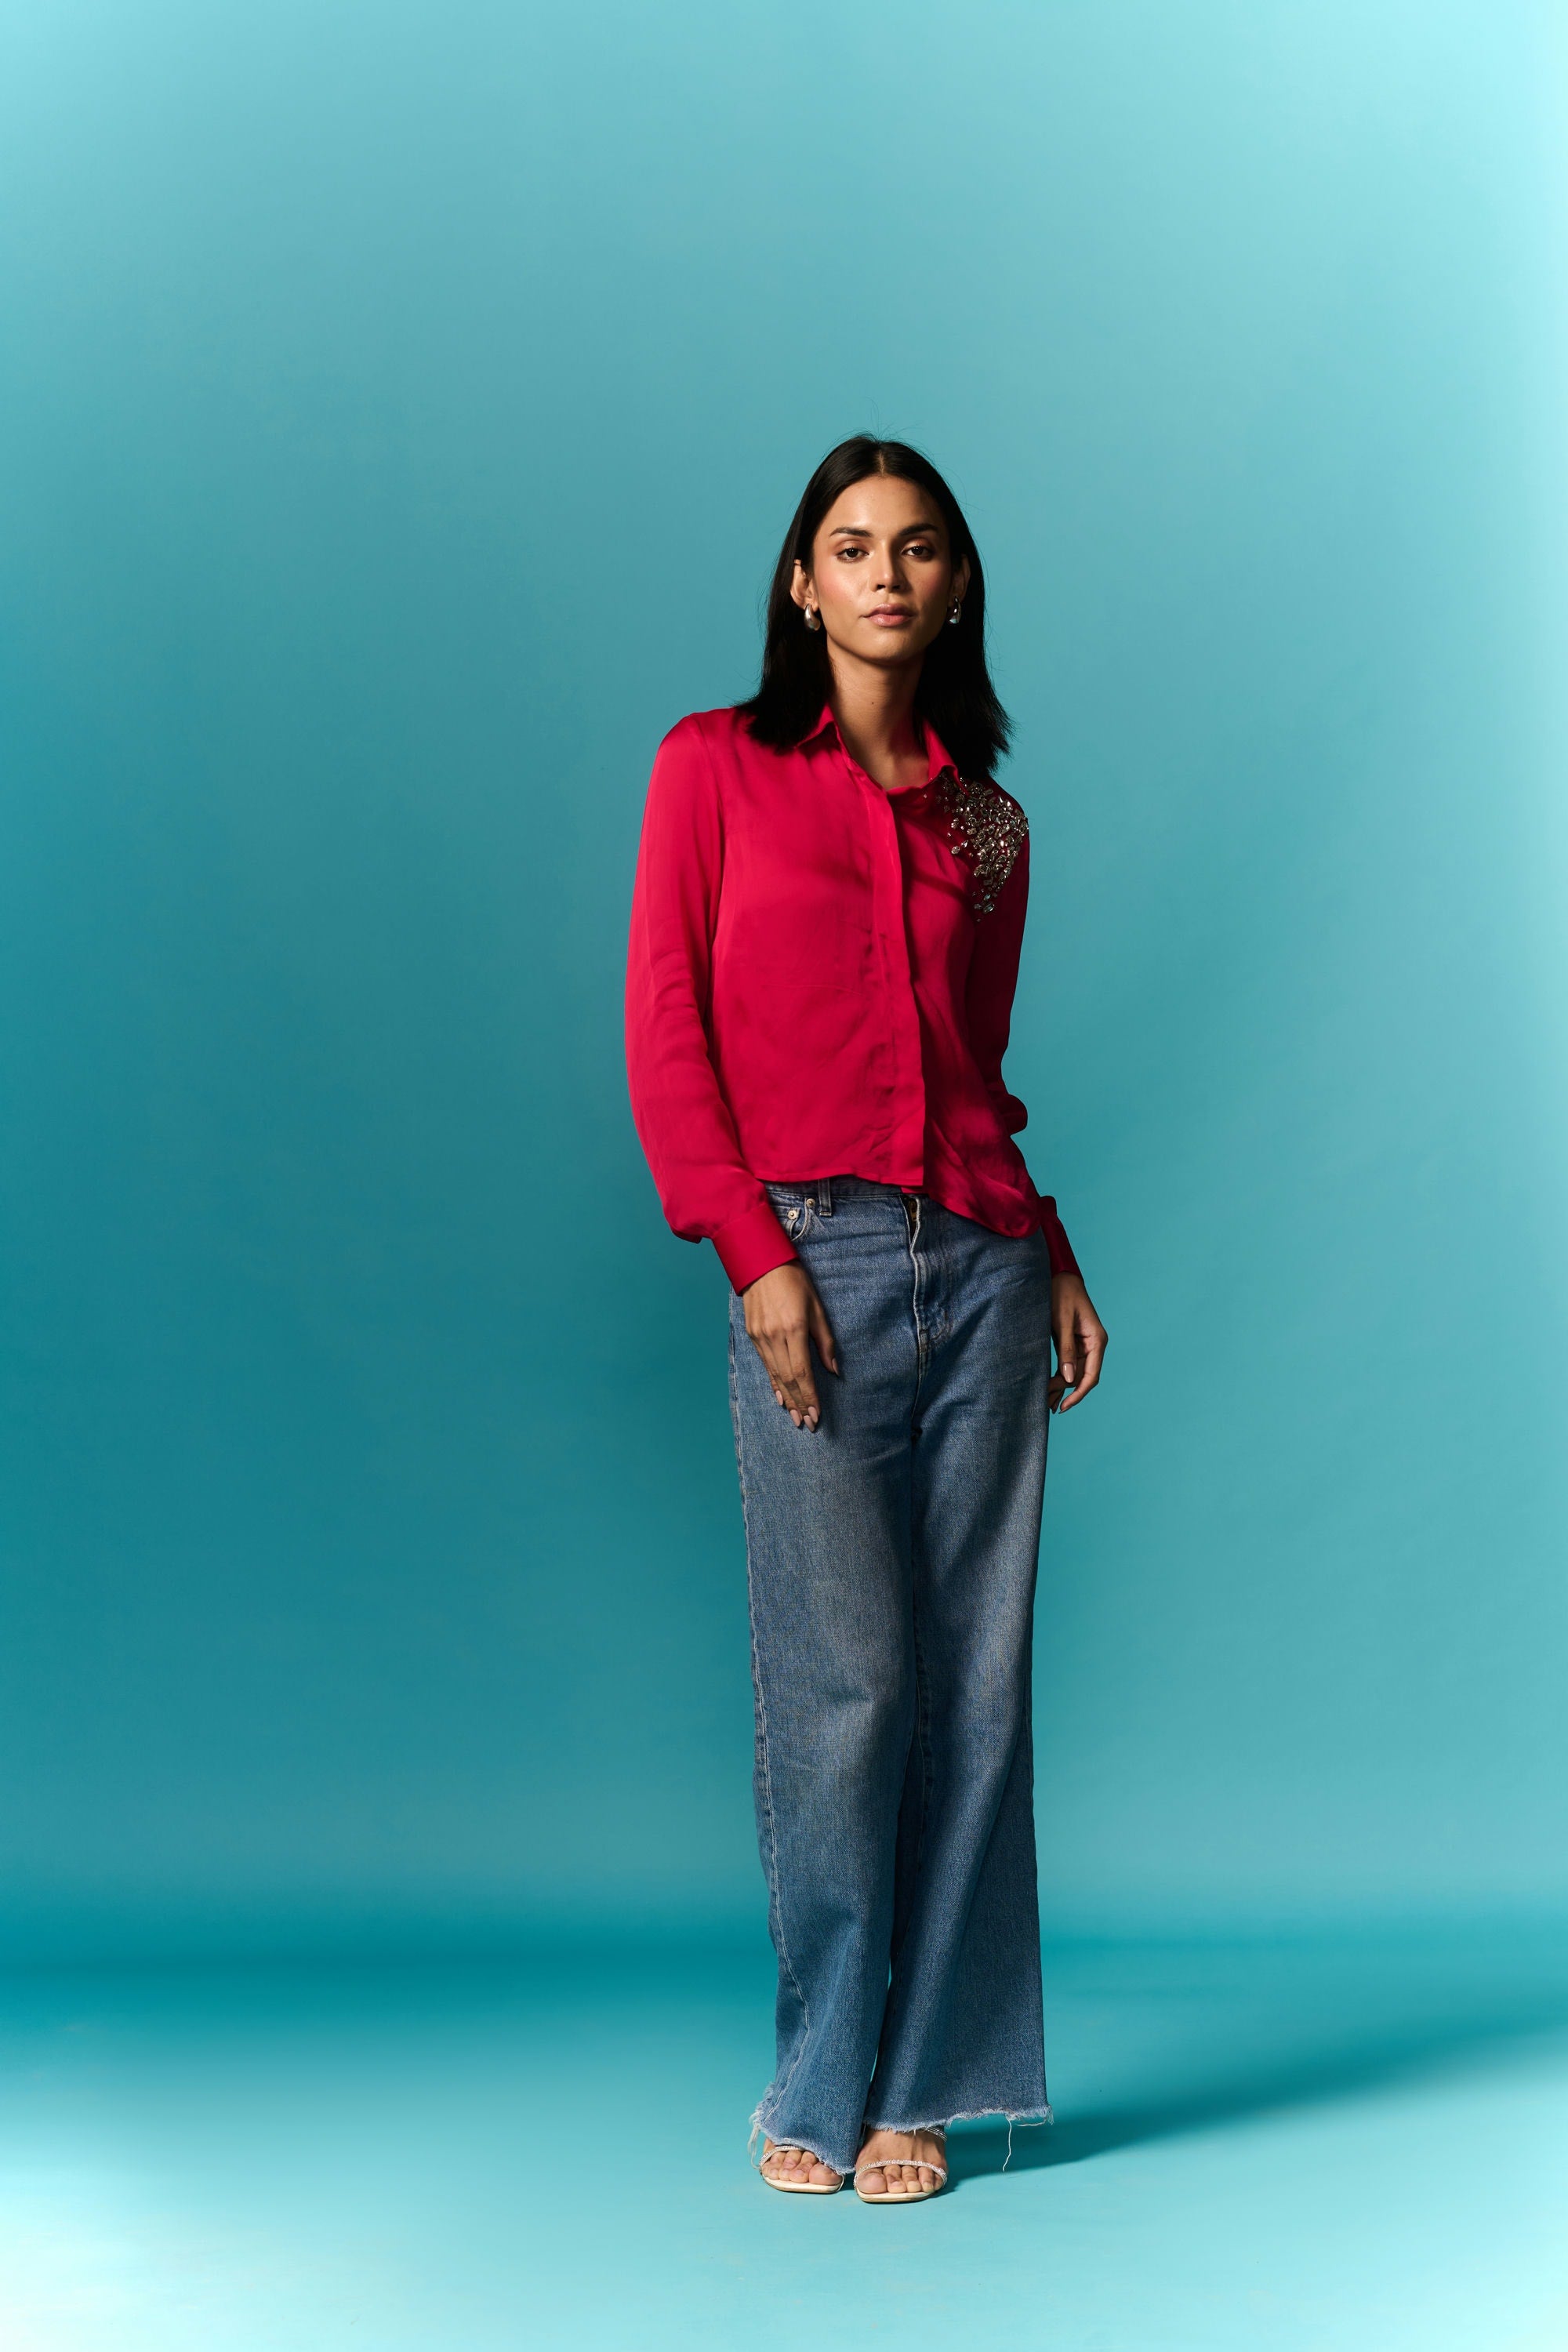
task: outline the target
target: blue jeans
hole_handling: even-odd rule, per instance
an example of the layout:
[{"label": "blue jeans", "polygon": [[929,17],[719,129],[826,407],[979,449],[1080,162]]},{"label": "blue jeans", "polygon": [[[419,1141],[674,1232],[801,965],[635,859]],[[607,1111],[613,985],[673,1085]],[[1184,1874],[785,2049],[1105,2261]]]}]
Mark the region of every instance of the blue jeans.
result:
[{"label": "blue jeans", "polygon": [[827,1311],[842,1370],[837,1379],[813,1357],[822,1421],[815,1434],[780,1409],[734,1294],[730,1304],[731,1398],[746,1532],[755,1705],[754,1794],[778,1979],[776,2069],[754,2123],[847,2172],[868,2129],[928,2127],[982,2114],[1047,2121],[1032,1791],[1031,1632],[1048,1429],[1050,1270],[1045,1236],[1005,1237],[915,1192],[852,1176],[765,1186]]}]

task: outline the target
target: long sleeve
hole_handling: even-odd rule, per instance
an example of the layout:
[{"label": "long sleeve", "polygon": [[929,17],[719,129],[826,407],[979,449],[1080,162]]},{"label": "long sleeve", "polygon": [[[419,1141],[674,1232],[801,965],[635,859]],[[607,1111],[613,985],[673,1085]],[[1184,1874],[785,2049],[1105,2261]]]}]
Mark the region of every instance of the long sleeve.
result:
[{"label": "long sleeve", "polygon": [[[1009,1038],[1029,888],[1029,842],[1026,834],[1007,878],[992,909],[978,919],[966,993],[966,1012],[971,1045],[1005,1132],[1015,1136],[1026,1127],[1027,1108],[1004,1084],[1001,1066]],[[1053,1273],[1080,1272],[1052,1196],[1037,1196]]]},{"label": "long sleeve", "polygon": [[731,1116],[713,1066],[704,1016],[724,856],[723,814],[716,780],[699,729],[688,719],[672,730],[658,749],[645,805],[631,909],[626,995],[626,1039],[628,1087],[634,1122],[669,1226],[683,1240],[711,1239],[735,1292],[796,1255],[763,1187],[743,1161]]}]

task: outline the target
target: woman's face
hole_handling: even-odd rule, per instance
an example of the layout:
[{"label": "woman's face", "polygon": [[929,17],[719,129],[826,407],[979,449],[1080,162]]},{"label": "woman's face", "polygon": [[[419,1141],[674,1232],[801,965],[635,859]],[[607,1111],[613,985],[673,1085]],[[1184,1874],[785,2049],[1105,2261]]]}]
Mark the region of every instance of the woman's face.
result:
[{"label": "woman's face", "polygon": [[895,476],[873,475],[852,486],[829,509],[816,534],[809,568],[796,562],[791,594],[803,610],[816,608],[831,646],[843,655],[887,667],[921,657],[945,623],[952,604],[968,586],[968,562],[953,567],[946,526],[936,505],[918,485]]}]

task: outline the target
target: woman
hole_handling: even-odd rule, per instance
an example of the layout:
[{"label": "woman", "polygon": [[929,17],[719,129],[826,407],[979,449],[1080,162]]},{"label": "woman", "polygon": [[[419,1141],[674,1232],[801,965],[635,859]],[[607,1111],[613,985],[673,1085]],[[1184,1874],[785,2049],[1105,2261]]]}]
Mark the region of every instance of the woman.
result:
[{"label": "woman", "polygon": [[632,1110],[669,1224],[682,1239],[711,1238],[730,1280],[730,1388],[747,1545],[756,1726],[754,1794],[778,1970],[776,2074],[752,2120],[765,2134],[761,2174],[775,2189],[827,2194],[850,2176],[867,2201],[913,2201],[943,2186],[945,2126],[961,2116],[1046,2120],[1030,1736],[1031,1623],[1049,1413],[1095,1387],[1107,1341],[1051,1200],[1037,1193],[1014,1138],[1027,1115],[1001,1078],[1029,881],[1026,814],[989,776],[1009,731],[984,665],[982,566],[956,499],[929,461],[906,446],[858,436],[831,452],[805,488],[772,583],[761,688],[747,704],[684,718],[659,745],[642,820],[626,998]]}]

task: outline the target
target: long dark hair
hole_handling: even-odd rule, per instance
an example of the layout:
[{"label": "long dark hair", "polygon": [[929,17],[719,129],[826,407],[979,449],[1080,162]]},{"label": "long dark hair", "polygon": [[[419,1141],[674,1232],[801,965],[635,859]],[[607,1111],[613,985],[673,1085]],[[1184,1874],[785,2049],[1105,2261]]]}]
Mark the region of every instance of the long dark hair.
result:
[{"label": "long dark hair", "polygon": [[984,655],[984,582],[977,549],[957,501],[942,477],[924,456],[906,444],[858,434],[832,449],[812,475],[784,539],[769,594],[761,680],[757,693],[736,708],[758,740],[782,751],[796,743],[816,720],[830,693],[831,674],[825,634],[808,631],[790,593],[796,560],[808,566],[822,519],[843,492],[872,475],[896,476],[918,485],[935,501],[946,525],[954,568],[967,557],[971,572],[959,625],[942,629],[925,653],[914,702],[916,719],[929,719],[963,776],[984,777],[1007,751],[1012,726],[990,679]]}]

